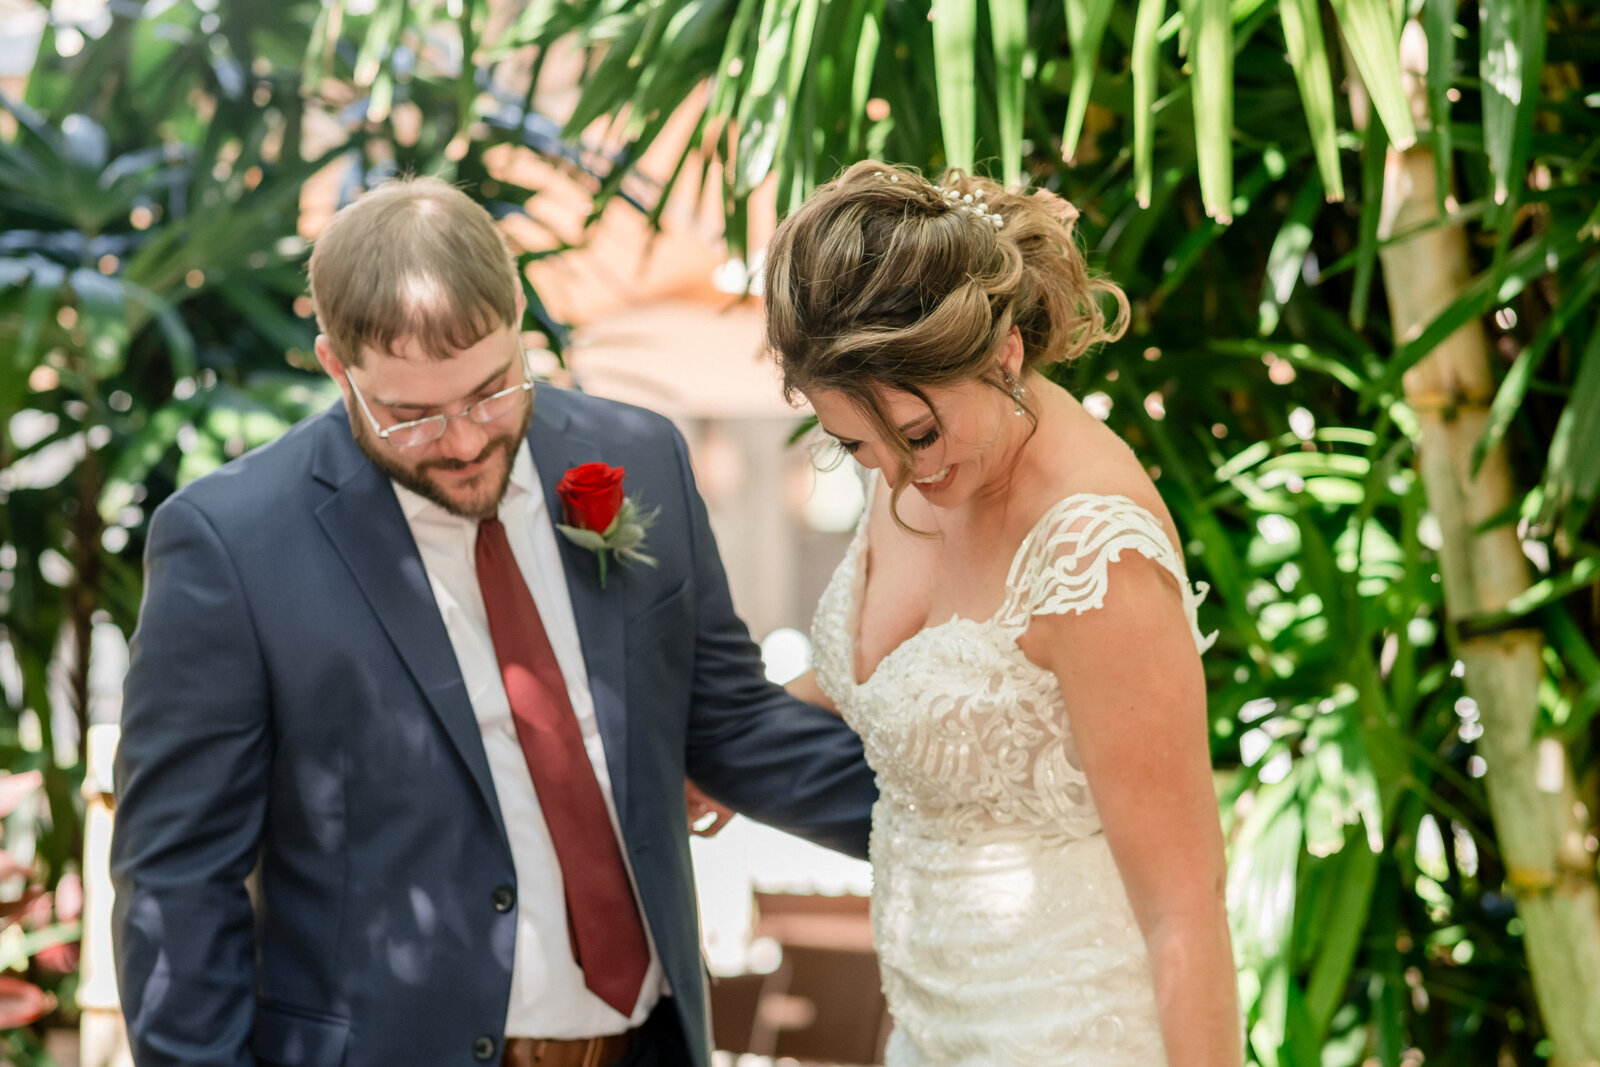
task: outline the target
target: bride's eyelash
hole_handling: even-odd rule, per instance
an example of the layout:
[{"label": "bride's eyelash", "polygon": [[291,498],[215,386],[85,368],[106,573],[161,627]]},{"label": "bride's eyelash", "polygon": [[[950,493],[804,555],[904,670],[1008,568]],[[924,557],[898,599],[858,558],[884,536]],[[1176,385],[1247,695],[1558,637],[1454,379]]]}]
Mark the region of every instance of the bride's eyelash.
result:
[{"label": "bride's eyelash", "polygon": [[[908,438],[908,444],[912,450],[921,450],[930,447],[940,439],[940,430],[935,427],[924,435],[914,438]],[[849,455],[854,455],[860,446],[860,442],[835,440],[834,445]]]}]

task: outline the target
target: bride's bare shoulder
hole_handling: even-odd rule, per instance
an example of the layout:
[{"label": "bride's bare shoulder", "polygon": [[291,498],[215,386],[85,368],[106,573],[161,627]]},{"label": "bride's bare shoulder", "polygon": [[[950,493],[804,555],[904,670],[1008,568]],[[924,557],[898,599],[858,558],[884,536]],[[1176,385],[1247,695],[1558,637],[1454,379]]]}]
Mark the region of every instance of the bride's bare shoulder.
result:
[{"label": "bride's bare shoulder", "polygon": [[1060,419],[1060,424],[1049,429],[1054,438],[1038,466],[1037,475],[1038,495],[1045,508],[1057,501],[1080,496],[1124,497],[1156,516],[1170,533],[1176,534],[1173,521],[1151,476],[1160,472],[1147,469],[1129,445],[1105,424],[1087,412],[1073,400]]}]

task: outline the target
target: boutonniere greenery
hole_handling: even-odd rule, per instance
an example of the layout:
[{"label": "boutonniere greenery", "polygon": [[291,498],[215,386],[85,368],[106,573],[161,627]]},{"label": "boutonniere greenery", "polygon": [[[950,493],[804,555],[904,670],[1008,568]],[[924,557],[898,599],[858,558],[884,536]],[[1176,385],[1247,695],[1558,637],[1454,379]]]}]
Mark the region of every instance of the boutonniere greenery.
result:
[{"label": "boutonniere greenery", "polygon": [[606,587],[609,552],[624,562],[656,566],[657,560],[642,550],[646,535],[659,509],[643,510],[635,499],[626,496],[624,489],[625,468],[610,466],[602,462],[590,462],[572,468],[565,472],[557,486],[557,494],[562,504],[564,522],[555,526],[570,542],[596,553],[600,588]]}]

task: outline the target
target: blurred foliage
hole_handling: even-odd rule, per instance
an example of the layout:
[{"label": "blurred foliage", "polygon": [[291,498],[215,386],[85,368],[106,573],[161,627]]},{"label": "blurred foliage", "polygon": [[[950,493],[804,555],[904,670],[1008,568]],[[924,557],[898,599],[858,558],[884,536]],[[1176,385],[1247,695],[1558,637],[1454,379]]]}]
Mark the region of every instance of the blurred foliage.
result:
[{"label": "blurred foliage", "polygon": [[[183,1],[47,16],[23,100],[0,97],[0,504],[0,769],[39,776],[43,785],[6,822],[27,846],[23,865],[43,901],[80,877],[84,767],[81,741],[94,713],[93,657],[133,629],[141,591],[140,558],[148,515],[177,486],[266,441],[338,395],[315,370],[313,321],[305,298],[302,200],[316,175],[332,208],[367,185],[404,170],[441,175],[488,190],[484,154],[499,143],[524,144],[544,127],[524,127],[516,100],[504,105],[470,145],[455,136],[462,99],[474,103],[478,73],[408,29],[383,50],[376,86],[361,41],[381,31],[385,12],[344,19],[317,3],[221,4]],[[57,1007],[44,1024],[73,1021],[72,967],[53,969],[27,946],[6,942],[16,925],[0,934],[0,971],[43,986]],[[36,1030],[8,1033],[0,1061],[44,1062]],[[520,211],[533,194],[502,181],[487,204],[500,215]],[[562,338],[530,288],[530,327]],[[389,104],[410,109],[402,125]]]},{"label": "blurred foliage", "polygon": [[[0,499],[0,637],[5,655],[0,683],[0,767],[43,775],[43,802],[17,812],[35,847],[33,870],[51,892],[79,876],[82,836],[83,737],[91,719],[91,656],[100,627],[130,632],[139,606],[141,537],[150,511],[177,484],[275,436],[307,410],[316,382],[284,362],[285,351],[309,352],[312,330],[291,308],[301,288],[298,187],[320,162],[299,159],[302,112],[292,50],[279,27],[222,19],[173,5],[154,18],[111,16],[92,26],[47,24],[25,101],[2,99],[6,135],[0,143],[0,388]],[[29,973],[56,993],[63,1021],[76,1017],[68,983],[31,965]],[[10,1060],[29,1063],[40,1055],[37,1043],[22,1031],[10,1036]],[[6,968],[28,963],[24,954],[6,954]]]},{"label": "blurred foliage", "polygon": [[[74,874],[59,878],[54,890],[48,890],[38,881],[39,867],[27,859],[35,843],[32,820],[19,820],[11,839],[0,853],[0,882],[9,890],[0,895],[0,1032],[26,1027],[53,1010],[57,997],[24,977],[8,972],[27,965],[38,975],[56,979],[69,989],[78,961],[78,941],[83,901],[82,880]],[[40,789],[44,778],[37,770],[20,773],[0,773],[0,820],[5,820]],[[0,1036],[0,1058],[14,1063],[7,1045],[16,1045]]]},{"label": "blurred foliage", "polygon": [[[311,376],[298,217],[307,176],[333,174],[340,198],[401,169],[456,178],[499,215],[525,211],[532,195],[488,163],[505,144],[530,148],[591,183],[597,211],[613,196],[655,215],[679,180],[702,185],[725,206],[731,247],[744,254],[752,196],[772,183],[781,212],[849,161],[871,155],[935,169],[949,162],[1056,190],[1082,207],[1081,233],[1093,261],[1127,288],[1136,316],[1130,335],[1061,373],[1145,458],[1187,538],[1192,573],[1213,585],[1202,622],[1223,635],[1207,658],[1252,1056],[1262,1066],[1539,1063],[1552,1055],[1527,970],[1523,934],[1484,794],[1478,709],[1465,690],[1436,562],[1441,536],[1414,464],[1417,426],[1401,376],[1457,325],[1482,319],[1500,361],[1488,443],[1504,442],[1522,494],[1507,513],[1537,574],[1528,594],[1480,627],[1533,622],[1546,636],[1541,729],[1576,765],[1588,812],[1600,811],[1596,710],[1600,708],[1600,537],[1593,508],[1600,485],[1600,96],[1600,10],[1579,0],[655,0],[293,2],[268,6],[179,1],[46,30],[24,101],[6,101],[0,157],[0,494],[0,768],[42,772],[47,803],[33,815],[41,885],[53,888],[76,864],[79,763],[73,736],[90,714],[86,643],[95,625],[132,626],[145,518],[173,486],[275,433],[326,395]],[[1435,149],[1449,221],[1467,228],[1471,256],[1463,295],[1418,337],[1393,338],[1378,271],[1385,152],[1416,140]],[[546,58],[576,49],[585,61],[582,91],[563,127],[532,106]],[[1398,71],[1399,16],[1415,20],[1428,40],[1428,122],[1413,123]],[[683,107],[697,116],[690,140],[667,173],[640,175],[636,162]],[[533,321],[560,339],[530,291]],[[602,126],[612,152],[582,146]]]}]

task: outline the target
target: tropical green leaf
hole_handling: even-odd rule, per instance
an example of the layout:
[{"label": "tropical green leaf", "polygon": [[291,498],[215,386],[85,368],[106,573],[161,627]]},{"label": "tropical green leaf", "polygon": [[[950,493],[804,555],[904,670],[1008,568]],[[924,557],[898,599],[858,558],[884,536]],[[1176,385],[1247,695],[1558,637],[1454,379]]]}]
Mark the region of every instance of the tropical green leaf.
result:
[{"label": "tropical green leaf", "polygon": [[1388,140],[1400,149],[1408,148],[1416,139],[1409,103],[1404,90],[1399,61],[1400,32],[1395,20],[1395,11],[1389,0],[1331,0],[1354,64],[1362,79],[1364,87],[1387,132]]},{"label": "tropical green leaf", "polygon": [[1384,372],[1384,376],[1373,388],[1374,395],[1381,395],[1394,389],[1403,374],[1432,351],[1442,341],[1462,326],[1499,304],[1510,301],[1535,279],[1549,272],[1578,247],[1579,239],[1571,231],[1549,230],[1531,237],[1505,260],[1503,269],[1485,271],[1470,281],[1462,290],[1460,295],[1414,336],[1402,338]]},{"label": "tropical green leaf", "polygon": [[1201,189],[1208,216],[1224,226],[1234,218],[1233,167],[1233,24],[1228,0],[1181,0],[1189,46],[1188,61],[1192,71],[1195,132]]},{"label": "tropical green leaf", "polygon": [[1266,276],[1261,299],[1259,334],[1268,336],[1277,328],[1280,310],[1288,301],[1303,270],[1312,239],[1312,222],[1322,201],[1322,183],[1315,175],[1305,181],[1275,238],[1267,259]]},{"label": "tropical green leaf", "polygon": [[1318,1045],[1327,1032],[1335,1012],[1344,999],[1347,983],[1360,946],[1361,935],[1367,926],[1367,914],[1377,879],[1379,854],[1369,846],[1359,829],[1338,856],[1338,884],[1327,891],[1327,897],[1334,902],[1334,908],[1322,924],[1323,940],[1307,983],[1305,1008],[1313,1031],[1306,1036]]},{"label": "tropical green leaf", "polygon": [[1600,259],[1588,265],[1555,306],[1532,340],[1519,354],[1496,393],[1484,432],[1474,447],[1471,459],[1473,473],[1477,473],[1487,453],[1499,445],[1517,412],[1521,409],[1536,370],[1554,342],[1563,335],[1570,321],[1580,313],[1592,310],[1591,301],[1600,289]]},{"label": "tropical green leaf", "polygon": [[752,30],[756,24],[755,17],[763,8],[764,0],[740,0],[728,28],[723,50],[713,74],[713,82],[707,113],[713,120],[720,121],[726,117],[734,103],[746,71],[745,55]]},{"label": "tropical green leaf", "polygon": [[27,271],[27,279],[15,349],[11,357],[13,365],[19,368],[31,366],[36,356],[39,344],[67,277],[67,271],[57,264],[41,257],[30,256],[24,258],[23,264]]},{"label": "tropical green leaf", "polygon": [[20,927],[13,928],[19,936],[7,939],[4,945],[0,947],[0,971],[8,971],[21,964],[46,947],[77,942],[82,936],[81,924],[75,920],[70,922],[56,923],[23,932]]},{"label": "tropical green leaf", "polygon": [[1062,156],[1070,161],[1075,157],[1095,75],[1101,43],[1112,7],[1112,0],[1064,0],[1069,44],[1071,50],[1072,78],[1062,139]]},{"label": "tropical green leaf", "polygon": [[[106,499],[115,502],[116,497],[111,488],[120,485],[131,487],[144,481],[155,467],[174,448],[179,435],[185,425],[189,424],[201,407],[200,402],[192,398],[185,400],[173,401],[151,413],[144,425],[120,451],[108,473]],[[121,503],[116,501],[105,518],[110,522]]]},{"label": "tropical green leaf", "polygon": [[1165,14],[1166,0],[1139,0],[1131,51],[1131,66],[1134,95],[1133,112],[1133,160],[1137,202],[1143,209],[1151,206],[1155,104],[1159,87],[1157,83],[1159,32]]},{"label": "tropical green leaf", "polygon": [[103,379],[117,373],[121,368],[130,333],[126,309],[128,302],[126,290],[120,280],[94,270],[80,269],[72,271],[68,278],[68,284],[74,293],[88,341],[86,348],[91,360],[95,379]]},{"label": "tropical green leaf", "polygon": [[1577,560],[1569,571],[1534,583],[1525,591],[1511,599],[1502,610],[1463,618],[1463,624],[1480,629],[1493,629],[1515,622],[1600,580],[1600,555],[1588,555]]},{"label": "tropical green leaf", "polygon": [[1553,432],[1546,462],[1538,524],[1547,528],[1559,523],[1569,537],[1574,537],[1586,520],[1600,494],[1600,328],[1591,327],[1589,339],[1581,355],[1570,395]]},{"label": "tropical green leaf", "polygon": [[946,165],[971,171],[975,161],[977,92],[975,67],[977,22],[977,0],[932,0],[931,12],[935,67],[937,75],[939,113]]},{"label": "tropical green leaf", "polygon": [[[988,0],[989,21],[995,62],[995,90],[1003,181],[1009,185],[1021,180],[1021,153],[1025,107],[1025,75],[1028,19],[1027,0]],[[1069,13],[1073,3],[1078,0],[1068,0]],[[1079,55],[1074,50],[1075,65]]]},{"label": "tropical green leaf", "polygon": [[1280,0],[1279,7],[1290,64],[1294,71],[1310,131],[1323,186],[1330,201],[1344,200],[1343,176],[1338,155],[1338,132],[1329,59],[1323,36],[1318,0]]},{"label": "tropical green leaf", "polygon": [[1447,199],[1453,186],[1451,111],[1450,94],[1455,76],[1456,44],[1455,34],[1458,0],[1431,0],[1423,5],[1422,18],[1428,41],[1428,66],[1427,75],[1429,106],[1435,168],[1437,214],[1442,217],[1448,215]]},{"label": "tropical green leaf", "polygon": [[1483,95],[1483,134],[1493,185],[1494,202],[1505,204],[1520,183],[1539,92],[1539,74],[1542,69],[1545,40],[1545,0],[1480,0],[1480,79]]},{"label": "tropical green leaf", "polygon": [[815,59],[812,51],[814,34],[821,0],[799,0],[788,63],[786,97],[790,102],[790,112],[786,121],[780,124],[780,137],[776,148],[778,163],[778,189],[777,210],[780,215],[786,214],[804,192],[804,182],[796,183],[794,177],[797,159],[785,149],[798,130],[800,150],[809,154],[810,142],[806,136],[808,130],[815,125],[814,118],[800,109],[802,85]]},{"label": "tropical green leaf", "polygon": [[1349,323],[1358,330],[1364,328],[1371,299],[1371,287],[1377,263],[1380,246],[1379,232],[1382,213],[1386,155],[1389,143],[1384,126],[1378,123],[1369,123],[1363,133],[1362,162],[1362,192],[1350,303]]},{"label": "tropical green leaf", "polygon": [[763,7],[756,52],[744,61],[749,69],[736,114],[738,145],[730,193],[742,202],[764,180],[775,165],[777,147],[781,139],[788,103],[778,89],[789,63],[794,62],[790,41],[794,26],[794,0],[771,4]]},{"label": "tropical green leaf", "polygon": [[[598,91],[581,96],[563,126],[563,136],[571,140],[579,140],[590,124],[605,119],[615,120],[626,111],[623,105],[629,103],[643,73],[643,66],[633,63],[634,51],[646,31],[648,18],[627,21],[621,25],[616,37],[608,41],[592,82]],[[772,62],[782,59],[780,53]]]},{"label": "tropical green leaf", "polygon": [[[1164,276],[1159,286],[1154,290],[1153,299],[1160,301],[1182,284],[1207,250],[1224,234],[1227,219],[1214,217],[1210,220],[1206,220],[1183,237],[1164,266]],[[1272,179],[1272,169],[1263,164],[1253,169],[1245,178],[1236,197],[1232,197],[1232,203],[1244,211],[1268,185]]]},{"label": "tropical green leaf", "polygon": [[1270,342],[1253,339],[1235,339],[1213,342],[1207,347],[1212,351],[1230,355],[1247,357],[1259,360],[1268,355],[1287,360],[1296,367],[1326,375],[1354,392],[1360,392],[1366,382],[1360,373],[1332,355],[1301,343],[1287,342]]},{"label": "tropical green leaf", "polygon": [[849,103],[848,149],[853,154],[865,154],[861,124],[866,119],[876,62],[881,43],[880,26],[883,0],[857,0],[863,7],[851,81]]}]

